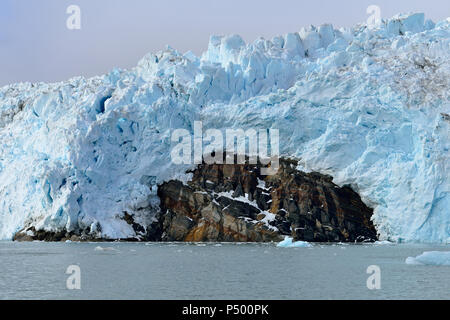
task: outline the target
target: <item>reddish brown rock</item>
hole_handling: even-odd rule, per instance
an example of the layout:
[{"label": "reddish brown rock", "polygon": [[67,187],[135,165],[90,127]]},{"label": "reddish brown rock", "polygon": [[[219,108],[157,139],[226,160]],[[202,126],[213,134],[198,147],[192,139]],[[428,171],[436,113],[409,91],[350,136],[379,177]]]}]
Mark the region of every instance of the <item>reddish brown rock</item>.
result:
[{"label": "reddish brown rock", "polygon": [[340,241],[344,242],[365,241],[372,241],[377,239],[376,231],[370,219],[373,212],[349,186],[339,187],[332,182],[332,177],[316,173],[306,173],[296,170],[297,161],[282,159],[277,174],[270,176],[260,176],[260,165],[223,165],[217,164],[209,165],[203,164],[193,171],[193,178],[186,186],[177,181],[170,181],[159,186],[158,193],[161,200],[160,223],[157,227],[162,241],[278,241],[285,235],[290,235],[296,240],[323,242]]}]

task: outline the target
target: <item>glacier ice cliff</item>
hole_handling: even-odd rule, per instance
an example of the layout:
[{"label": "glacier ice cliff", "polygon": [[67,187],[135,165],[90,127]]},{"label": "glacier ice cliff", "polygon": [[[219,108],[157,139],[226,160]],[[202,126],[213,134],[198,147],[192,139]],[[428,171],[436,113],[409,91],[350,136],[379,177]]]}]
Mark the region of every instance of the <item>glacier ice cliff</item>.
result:
[{"label": "glacier ice cliff", "polygon": [[395,241],[450,242],[450,18],[435,24],[420,14],[397,15],[375,28],[360,25],[347,29],[335,29],[330,25],[314,26],[268,40],[259,39],[248,45],[238,36],[211,36],[207,51],[199,58],[190,52],[182,54],[169,47],[165,51],[147,55],[131,70],[116,69],[105,75],[87,79],[79,77],[60,83],[20,83],[0,88],[0,239],[11,239],[16,232],[27,226],[45,230],[67,230],[84,229],[110,239],[134,236],[134,229],[123,220],[124,211],[132,214],[137,222],[147,226],[153,218],[152,213],[158,207],[157,184],[175,178],[185,179],[186,165],[175,165],[170,160],[172,129],[184,128],[193,131],[193,121],[202,120],[204,128],[276,128],[280,130],[280,150],[282,155],[299,158],[300,170],[322,172],[333,176],[338,185],[350,184],[374,210],[374,221],[381,238]]}]

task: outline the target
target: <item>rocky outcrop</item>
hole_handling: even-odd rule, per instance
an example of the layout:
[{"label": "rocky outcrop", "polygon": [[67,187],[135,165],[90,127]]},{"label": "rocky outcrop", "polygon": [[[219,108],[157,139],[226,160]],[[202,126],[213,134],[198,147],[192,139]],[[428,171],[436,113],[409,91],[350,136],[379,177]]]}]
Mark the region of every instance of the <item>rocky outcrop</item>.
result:
[{"label": "rocky outcrop", "polygon": [[[352,242],[373,241],[377,239],[376,231],[371,221],[373,210],[365,205],[358,194],[348,186],[339,187],[332,182],[332,177],[318,173],[305,173],[296,169],[298,163],[294,160],[281,159],[279,170],[275,175],[265,176],[260,174],[261,164],[228,165],[224,164],[201,165],[192,171],[192,179],[186,184],[176,180],[172,180],[159,185],[160,210],[155,221],[151,225],[143,226],[136,222],[131,214],[124,212],[122,218],[131,226],[138,236],[130,239],[118,239],[126,241],[190,241],[259,242],[280,241],[287,235],[296,240],[315,242]],[[84,230],[77,232],[52,232],[36,230],[32,227],[21,231],[15,235],[14,240],[23,241],[37,240],[52,241],[79,241],[110,240],[101,238],[101,227],[97,230]]]},{"label": "rocky outcrop", "polygon": [[161,210],[158,226],[153,226],[162,241],[277,241],[288,235],[297,240],[321,242],[335,242],[373,241],[377,239],[376,231],[370,219],[373,211],[363,203],[359,195],[348,186],[339,187],[332,182],[332,177],[316,173],[306,173],[296,170],[297,164],[295,160],[282,159],[277,174],[263,177],[260,173],[261,166],[248,164],[240,165],[228,165],[224,164],[202,165],[192,172],[192,180],[185,185],[178,181],[170,181],[161,185],[158,190]]}]

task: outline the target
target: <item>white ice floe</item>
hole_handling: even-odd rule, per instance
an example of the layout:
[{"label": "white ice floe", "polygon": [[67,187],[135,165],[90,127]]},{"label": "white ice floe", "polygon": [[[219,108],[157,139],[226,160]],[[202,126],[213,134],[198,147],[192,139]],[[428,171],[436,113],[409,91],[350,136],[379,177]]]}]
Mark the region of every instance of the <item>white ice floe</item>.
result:
[{"label": "white ice floe", "polygon": [[277,244],[277,247],[291,248],[306,247],[311,247],[313,246],[309,243],[304,241],[292,241],[294,240],[290,237],[287,237],[286,235],[285,239]]}]

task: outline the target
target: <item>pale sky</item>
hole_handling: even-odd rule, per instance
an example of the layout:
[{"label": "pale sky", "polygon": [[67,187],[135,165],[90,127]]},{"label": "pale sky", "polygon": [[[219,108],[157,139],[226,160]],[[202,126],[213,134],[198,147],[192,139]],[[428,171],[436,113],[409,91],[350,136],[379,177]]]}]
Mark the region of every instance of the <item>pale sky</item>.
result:
[{"label": "pale sky", "polygon": [[[310,0],[306,1],[282,0],[80,0],[0,0],[0,85],[23,81],[61,81],[77,75],[90,76],[103,74],[115,67],[128,68],[135,66],[140,58],[149,52],[157,52],[169,45],[182,53],[191,50],[198,55],[206,49],[210,34],[240,34],[248,43],[262,36],[269,39],[276,35],[299,31],[304,26],[331,23],[336,27],[350,26],[367,20],[366,8],[372,4],[380,6],[382,18],[388,18],[398,13],[413,12],[424,12],[427,18],[436,22],[450,16],[450,0]],[[66,10],[71,3],[81,7],[81,30],[68,30],[66,26],[67,15]]]}]

